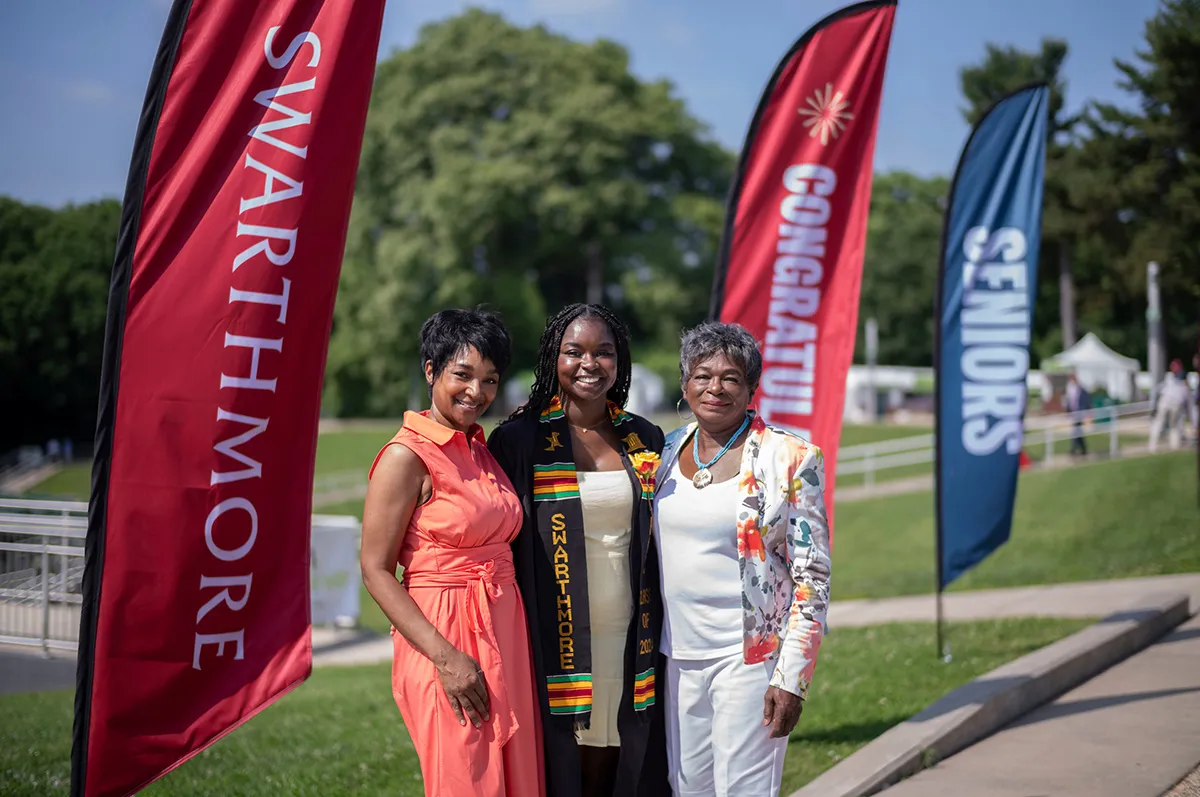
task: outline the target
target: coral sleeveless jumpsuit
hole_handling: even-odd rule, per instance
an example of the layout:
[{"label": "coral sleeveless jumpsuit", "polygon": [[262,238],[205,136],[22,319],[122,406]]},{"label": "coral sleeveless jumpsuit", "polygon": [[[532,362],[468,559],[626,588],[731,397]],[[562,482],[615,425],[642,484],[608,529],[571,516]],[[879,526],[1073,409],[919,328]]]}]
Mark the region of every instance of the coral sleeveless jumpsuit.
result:
[{"label": "coral sleeveless jumpsuit", "polygon": [[479,661],[488,687],[490,720],[477,729],[470,723],[459,725],[432,663],[392,628],[394,651],[392,682],[394,697],[419,756],[427,797],[543,797],[545,790],[539,714],[536,705],[530,643],[522,600],[518,592],[510,545],[522,525],[522,508],[512,486],[488,450],[478,425],[465,434],[437,423],[426,413],[406,412],[403,427],[387,445],[404,445],[420,457],[432,476],[432,497],[414,510],[403,541],[399,562],[405,587],[428,620],[453,646]]}]

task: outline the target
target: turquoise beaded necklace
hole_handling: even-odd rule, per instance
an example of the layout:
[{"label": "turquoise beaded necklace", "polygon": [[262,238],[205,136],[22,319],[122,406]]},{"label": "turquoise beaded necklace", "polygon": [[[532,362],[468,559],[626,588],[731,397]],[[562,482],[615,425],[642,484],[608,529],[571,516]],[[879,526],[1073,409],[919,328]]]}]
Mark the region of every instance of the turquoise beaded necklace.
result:
[{"label": "turquoise beaded necklace", "polygon": [[710,469],[732,446],[750,424],[751,416],[749,412],[739,428],[714,457],[707,462],[702,462],[699,455],[699,427],[695,431],[693,441],[693,454],[695,463],[698,469],[692,480],[694,485],[698,489],[702,489],[712,483],[712,475]]}]

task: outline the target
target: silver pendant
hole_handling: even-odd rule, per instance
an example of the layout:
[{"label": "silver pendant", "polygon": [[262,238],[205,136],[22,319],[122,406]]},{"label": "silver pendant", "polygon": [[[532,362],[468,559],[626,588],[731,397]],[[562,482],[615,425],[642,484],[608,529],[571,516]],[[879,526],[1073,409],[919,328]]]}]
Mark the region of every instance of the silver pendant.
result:
[{"label": "silver pendant", "polygon": [[692,480],[694,485],[697,489],[701,489],[712,483],[712,474],[708,469],[703,467],[698,469]]}]

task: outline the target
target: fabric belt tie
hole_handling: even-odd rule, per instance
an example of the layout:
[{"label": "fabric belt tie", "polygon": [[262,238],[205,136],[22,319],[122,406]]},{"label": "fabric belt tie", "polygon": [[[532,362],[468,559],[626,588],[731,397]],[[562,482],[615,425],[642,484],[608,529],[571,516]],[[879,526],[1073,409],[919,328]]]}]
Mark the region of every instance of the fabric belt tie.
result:
[{"label": "fabric belt tie", "polygon": [[[494,628],[490,605],[504,594],[503,586],[515,584],[515,570],[510,556],[484,558],[471,555],[473,549],[464,549],[453,553],[461,553],[463,561],[447,562],[445,557],[439,557],[440,569],[414,572],[405,571],[402,578],[409,589],[465,589],[468,628],[476,639],[479,664],[485,678],[489,697],[490,723],[498,743],[503,744],[518,730],[519,725],[509,702],[503,671],[503,664]],[[462,651],[470,656],[472,651]]]}]

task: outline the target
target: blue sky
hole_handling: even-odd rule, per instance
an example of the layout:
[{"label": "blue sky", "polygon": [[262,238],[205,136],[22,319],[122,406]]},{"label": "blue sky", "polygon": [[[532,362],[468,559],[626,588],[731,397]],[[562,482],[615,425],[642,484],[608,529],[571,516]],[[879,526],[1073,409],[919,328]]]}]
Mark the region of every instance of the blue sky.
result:
[{"label": "blue sky", "polygon": [[[168,0],[0,0],[0,193],[53,206],[121,195],[145,86],[169,6]],[[980,58],[988,41],[1035,49],[1043,36],[1060,36],[1070,43],[1068,105],[1073,110],[1089,99],[1128,102],[1116,86],[1115,57],[1127,59],[1141,46],[1144,21],[1155,12],[1155,0],[900,0],[885,87],[875,165],[877,170],[906,169],[923,175],[949,174],[968,131],[960,113],[957,69]],[[710,125],[717,140],[737,150],[766,79],[793,40],[824,15],[848,3],[843,0],[498,0],[470,3],[459,0],[388,0],[379,55],[413,43],[421,24],[455,14],[469,5],[484,5],[523,25],[540,22],[575,39],[611,38],[627,46],[637,75],[672,80],[694,114]]]}]

